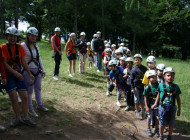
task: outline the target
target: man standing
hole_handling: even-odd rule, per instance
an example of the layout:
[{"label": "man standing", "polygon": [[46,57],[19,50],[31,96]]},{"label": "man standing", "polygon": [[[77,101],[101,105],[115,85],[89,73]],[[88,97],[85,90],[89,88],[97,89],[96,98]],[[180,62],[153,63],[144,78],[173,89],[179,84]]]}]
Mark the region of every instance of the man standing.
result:
[{"label": "man standing", "polygon": [[54,31],[55,31],[55,36],[54,34],[51,38],[51,43],[53,50],[54,57],[55,63],[54,77],[52,77],[56,80],[58,80],[59,72],[60,63],[61,61],[62,51],[61,38],[59,37],[61,30],[59,27],[56,27]]},{"label": "man standing", "polygon": [[[94,53],[95,50],[94,47],[94,43],[97,38],[97,34],[95,34],[94,33],[93,38],[91,41],[91,49]],[[93,56],[94,62],[94,66],[96,67],[97,56],[95,55]]]},{"label": "man standing", "polygon": [[87,54],[87,46],[85,38],[86,35],[85,32],[81,32],[80,34],[81,38],[77,40],[77,45],[75,46],[79,48],[79,72],[80,74],[84,74],[85,72],[85,63],[87,55],[86,52]]},{"label": "man standing", "polygon": [[105,48],[104,43],[104,42],[101,38],[101,33],[99,30],[97,33],[97,38],[94,42],[95,55],[97,56],[96,67],[97,65],[97,72],[101,72],[100,71],[102,68],[102,59],[101,55]]}]

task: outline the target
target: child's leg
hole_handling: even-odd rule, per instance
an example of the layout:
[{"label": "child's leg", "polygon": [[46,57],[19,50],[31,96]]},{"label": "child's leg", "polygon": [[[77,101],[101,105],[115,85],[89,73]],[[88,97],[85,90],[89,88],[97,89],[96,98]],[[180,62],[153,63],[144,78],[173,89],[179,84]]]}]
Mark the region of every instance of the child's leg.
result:
[{"label": "child's leg", "polygon": [[28,98],[27,91],[23,91],[19,90],[18,93],[19,91],[19,96],[21,97],[22,101],[22,110],[24,117],[24,119],[28,119]]},{"label": "child's leg", "polygon": [[159,126],[160,136],[163,136],[164,130],[164,126]]},{"label": "child's leg", "polygon": [[34,84],[35,100],[36,98],[37,107],[41,107],[42,105],[41,91],[41,84],[42,78],[42,74],[40,74],[34,78],[37,78],[34,80],[36,80]]},{"label": "child's leg", "polygon": [[76,60],[77,59],[73,60],[73,72],[76,73]]},{"label": "child's leg", "polygon": [[135,89],[134,96],[135,110],[138,111],[139,111],[139,100],[140,98],[139,91],[136,87]]},{"label": "child's leg", "polygon": [[72,64],[73,60],[69,60],[69,74],[71,74]]},{"label": "child's leg", "polygon": [[107,83],[109,82],[109,73],[110,72],[106,71],[106,75]]},{"label": "child's leg", "polygon": [[117,101],[120,101],[121,100],[122,90],[123,89],[118,89],[117,94]]},{"label": "child's leg", "polygon": [[[18,97],[16,93],[16,90],[13,90],[9,92],[9,94],[11,101],[13,109],[15,113],[17,119],[20,119],[20,112],[18,100]],[[26,104],[26,106],[27,106],[27,105]]]}]

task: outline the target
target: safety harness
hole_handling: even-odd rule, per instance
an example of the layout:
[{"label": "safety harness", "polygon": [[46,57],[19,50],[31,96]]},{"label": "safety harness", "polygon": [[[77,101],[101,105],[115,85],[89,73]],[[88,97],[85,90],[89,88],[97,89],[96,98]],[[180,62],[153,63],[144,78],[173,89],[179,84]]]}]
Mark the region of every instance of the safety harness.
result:
[{"label": "safety harness", "polygon": [[74,47],[73,42],[72,40],[68,40],[72,43],[72,48],[70,49],[72,50],[68,49],[68,53],[71,54],[72,54],[72,52],[74,49],[73,45]]},{"label": "safety harness", "polygon": [[[148,103],[148,107],[151,108],[151,102],[152,100],[156,101],[156,96],[157,98],[158,91],[154,93],[152,92],[151,87],[149,84],[148,87],[149,98]],[[158,82],[157,82],[155,86],[158,86]]]},{"label": "safety harness", "polygon": [[33,62],[38,68],[38,69],[37,73],[35,73],[31,71],[31,72],[35,78],[37,76],[41,73],[42,73],[42,70],[39,59],[40,57],[39,52],[35,44],[34,43],[34,47],[37,55],[35,59],[34,57],[31,49],[28,45],[27,47],[31,55],[31,58],[29,62],[28,61],[28,65]]},{"label": "safety harness", "polygon": [[8,63],[12,68],[21,72],[21,65],[19,61],[19,55],[18,46],[19,48],[18,44],[15,44],[15,51],[16,55],[15,56],[15,60],[13,57],[12,52],[10,48],[10,46],[7,42],[6,45],[7,45],[10,58],[8,62]]}]

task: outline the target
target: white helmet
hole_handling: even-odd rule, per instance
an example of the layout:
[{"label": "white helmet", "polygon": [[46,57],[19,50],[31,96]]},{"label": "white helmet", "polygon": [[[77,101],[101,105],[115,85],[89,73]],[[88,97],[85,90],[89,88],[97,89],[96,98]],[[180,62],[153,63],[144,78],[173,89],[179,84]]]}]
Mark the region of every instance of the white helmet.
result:
[{"label": "white helmet", "polygon": [[125,61],[125,57],[120,57],[119,60],[121,60]]},{"label": "white helmet", "polygon": [[89,42],[87,42],[87,46],[90,46],[92,44]]},{"label": "white helmet", "polygon": [[123,54],[123,50],[121,49],[117,49],[117,53],[119,53]]},{"label": "white helmet", "polygon": [[123,51],[127,51],[127,48],[126,47],[122,47],[123,49]]},{"label": "white helmet", "polygon": [[86,36],[86,33],[85,32],[81,32],[80,35],[81,36]]},{"label": "white helmet", "polygon": [[101,34],[101,32],[99,31],[97,31],[97,34]]},{"label": "white helmet", "polygon": [[120,46],[125,46],[125,44],[123,43],[121,43]]},{"label": "white helmet", "polygon": [[149,63],[147,62],[152,63],[152,62],[156,63],[156,58],[153,56],[148,56],[146,62]]},{"label": "white helmet", "polygon": [[112,44],[111,46],[112,48],[117,46],[115,45],[117,44]]},{"label": "white helmet", "polygon": [[74,33],[72,33],[71,32],[70,37],[72,36],[76,36],[76,34]]},{"label": "white helmet", "polygon": [[62,30],[58,27],[56,27],[54,31],[62,32],[60,31]]},{"label": "white helmet", "polygon": [[97,34],[94,34],[93,37],[96,38],[97,38]]},{"label": "white helmet", "polygon": [[130,52],[130,49],[127,49],[127,52]]},{"label": "white helmet", "polygon": [[10,34],[14,35],[19,36],[19,32],[17,28],[13,27],[8,27],[6,30],[6,34]]},{"label": "white helmet", "polygon": [[143,61],[142,55],[140,54],[136,54],[135,53],[134,58],[141,58]]},{"label": "white helmet", "polygon": [[111,60],[110,62],[109,60],[109,66],[114,65],[116,65],[116,61],[115,60]]},{"label": "white helmet", "polygon": [[165,65],[163,64],[158,64],[156,68],[156,69],[164,71],[163,70],[165,69]]},{"label": "white helmet", "polygon": [[106,47],[105,52],[112,52],[111,48],[107,48]]},{"label": "white helmet", "polygon": [[109,42],[106,40],[105,39],[104,44],[107,44]]},{"label": "white helmet", "polygon": [[35,27],[31,27],[27,30],[27,34],[31,34],[37,36],[38,36],[38,31]]},{"label": "white helmet", "polygon": [[128,59],[127,57],[125,61],[128,62],[133,62],[133,59],[130,57],[128,57]]},{"label": "white helmet", "polygon": [[105,46],[105,47],[109,47],[110,49],[110,44],[108,42]]},{"label": "white helmet", "polygon": [[147,73],[147,78],[149,78],[151,76],[157,76],[157,72],[154,70],[149,70]]},{"label": "white helmet", "polygon": [[175,72],[173,68],[172,67],[168,67],[164,69],[163,74],[168,73],[174,73],[175,75]]}]

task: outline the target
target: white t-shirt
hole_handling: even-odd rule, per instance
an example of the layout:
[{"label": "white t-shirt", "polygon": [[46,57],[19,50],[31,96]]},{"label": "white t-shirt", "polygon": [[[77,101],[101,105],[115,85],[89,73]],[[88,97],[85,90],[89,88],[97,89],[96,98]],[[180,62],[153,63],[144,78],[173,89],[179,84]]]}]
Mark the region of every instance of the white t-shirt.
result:
[{"label": "white t-shirt", "polygon": [[[24,47],[26,54],[25,59],[27,64],[31,59],[31,54],[25,42],[24,42],[20,44]],[[38,49],[39,57],[39,62],[42,69],[42,72],[45,72],[45,70],[40,56],[39,49],[38,45],[36,43],[36,48]],[[35,66],[37,65],[33,62],[32,61],[29,65],[30,70],[32,68],[38,68],[38,66]],[[36,58],[37,57],[37,53],[35,49],[33,50],[31,50],[33,54],[33,58]]]}]

